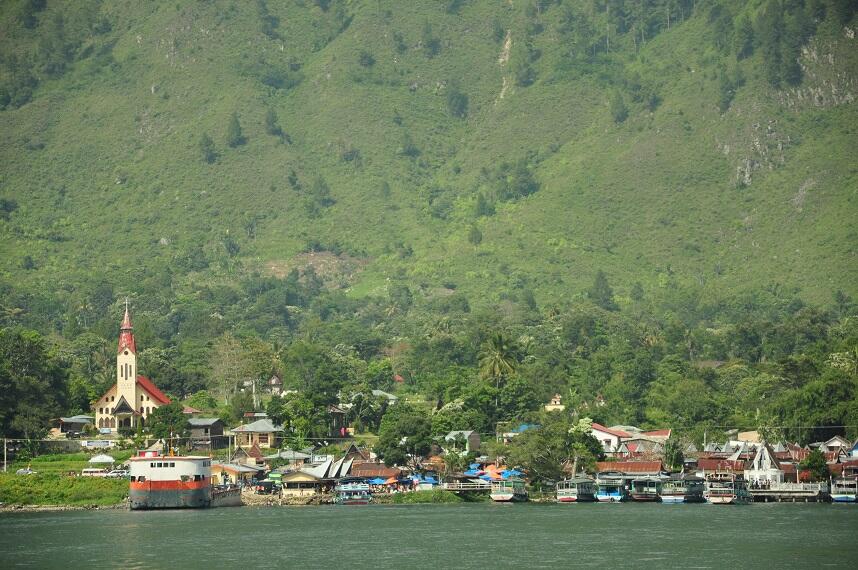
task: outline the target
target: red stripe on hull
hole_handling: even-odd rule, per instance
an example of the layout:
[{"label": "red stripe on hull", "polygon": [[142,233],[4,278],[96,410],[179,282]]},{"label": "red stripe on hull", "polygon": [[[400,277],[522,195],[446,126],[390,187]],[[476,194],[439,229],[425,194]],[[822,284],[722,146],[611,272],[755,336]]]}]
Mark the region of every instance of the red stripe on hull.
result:
[{"label": "red stripe on hull", "polygon": [[192,490],[205,489],[210,487],[210,480],[207,478],[200,481],[190,481],[184,482],[180,480],[164,481],[156,481],[130,482],[130,490],[141,491],[181,490]]}]

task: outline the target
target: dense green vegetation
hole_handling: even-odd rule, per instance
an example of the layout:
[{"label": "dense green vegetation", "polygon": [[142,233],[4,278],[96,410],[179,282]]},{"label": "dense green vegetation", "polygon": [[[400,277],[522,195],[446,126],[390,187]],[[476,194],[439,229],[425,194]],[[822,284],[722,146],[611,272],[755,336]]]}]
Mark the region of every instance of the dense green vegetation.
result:
[{"label": "dense green vegetation", "polygon": [[392,495],[394,504],[420,504],[459,503],[464,501],[464,499],[451,492],[438,489],[430,491],[418,491],[406,493],[400,493]]},{"label": "dense green vegetation", "polygon": [[[0,15],[0,129],[0,327],[0,433],[30,438],[51,416],[89,409],[89,403],[113,382],[115,341],[122,297],[131,297],[141,370],[170,394],[236,422],[244,410],[265,407],[300,440],[325,434],[324,406],[341,400],[353,403],[350,420],[362,430],[379,432],[379,448],[402,460],[401,434],[421,449],[450,428],[494,433],[498,425],[529,421],[555,391],[572,410],[602,422],[678,428],[693,437],[728,426],[770,429],[804,441],[858,424],[855,231],[855,74],[854,3],[845,0],[420,2],[350,1],[133,3],[71,2],[9,1]],[[299,394],[258,402],[243,382],[262,383],[275,371]],[[373,388],[409,397],[409,413],[388,414],[384,401],[368,396]]]}]

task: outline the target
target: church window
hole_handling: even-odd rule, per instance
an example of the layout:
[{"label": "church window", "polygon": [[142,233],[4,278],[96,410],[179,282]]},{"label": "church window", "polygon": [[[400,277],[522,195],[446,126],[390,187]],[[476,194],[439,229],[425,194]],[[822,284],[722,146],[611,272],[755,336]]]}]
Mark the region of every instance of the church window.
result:
[{"label": "church window", "polygon": [[144,412],[144,408],[142,405],[140,408],[140,413],[143,414]]},{"label": "church window", "polygon": [[151,408],[149,407],[146,408],[146,413],[147,415],[151,413]]},{"label": "church window", "polygon": [[141,402],[144,401],[144,397],[142,394],[140,397]]}]

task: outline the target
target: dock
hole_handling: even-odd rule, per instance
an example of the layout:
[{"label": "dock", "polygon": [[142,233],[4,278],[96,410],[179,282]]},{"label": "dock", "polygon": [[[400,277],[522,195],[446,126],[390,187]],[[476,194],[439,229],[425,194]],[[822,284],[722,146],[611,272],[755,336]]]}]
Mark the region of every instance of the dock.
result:
[{"label": "dock", "polygon": [[830,501],[830,491],[827,483],[772,483],[763,487],[755,488],[748,488],[755,502],[826,502]]}]

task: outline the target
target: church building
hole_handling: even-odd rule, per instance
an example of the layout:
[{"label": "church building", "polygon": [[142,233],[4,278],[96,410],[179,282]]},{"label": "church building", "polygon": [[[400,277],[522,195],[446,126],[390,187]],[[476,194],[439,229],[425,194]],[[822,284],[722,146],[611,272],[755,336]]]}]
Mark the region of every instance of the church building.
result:
[{"label": "church building", "polygon": [[138,374],[136,358],[136,347],[128,304],[126,300],[125,314],[120,329],[117,357],[116,383],[100,398],[93,405],[95,424],[99,429],[108,428],[114,432],[121,428],[136,429],[138,425],[143,426],[152,412],[159,407],[170,403],[170,399],[162,392],[146,377]]}]

